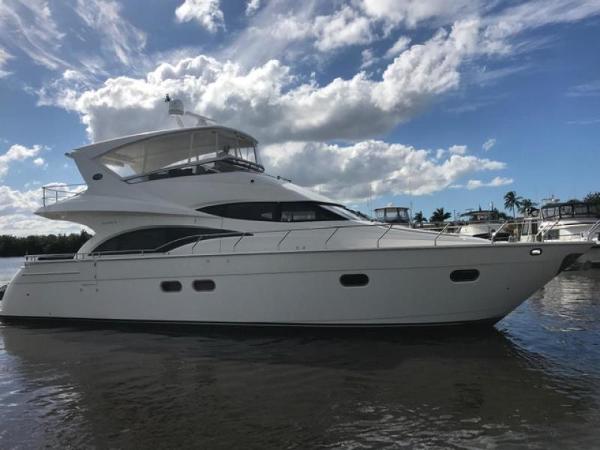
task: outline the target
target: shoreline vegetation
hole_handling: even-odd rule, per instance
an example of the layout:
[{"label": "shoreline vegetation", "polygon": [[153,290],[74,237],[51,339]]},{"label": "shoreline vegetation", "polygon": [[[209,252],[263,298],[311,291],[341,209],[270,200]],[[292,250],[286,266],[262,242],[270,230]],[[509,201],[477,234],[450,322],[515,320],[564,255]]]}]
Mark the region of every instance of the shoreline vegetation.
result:
[{"label": "shoreline vegetation", "polygon": [[51,254],[76,253],[86,241],[93,236],[85,231],[81,231],[81,233],[64,234],[54,235],[56,234],[44,235],[32,235],[24,237],[19,237],[8,235],[0,235],[0,257],[21,257],[30,254]]}]

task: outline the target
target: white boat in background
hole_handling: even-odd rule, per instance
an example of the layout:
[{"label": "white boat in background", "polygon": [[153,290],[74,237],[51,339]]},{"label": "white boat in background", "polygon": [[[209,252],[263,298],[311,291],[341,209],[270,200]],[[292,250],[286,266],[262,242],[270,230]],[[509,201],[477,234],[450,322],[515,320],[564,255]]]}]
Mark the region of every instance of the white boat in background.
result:
[{"label": "white boat in background", "polygon": [[534,242],[543,240],[547,242],[593,241],[594,246],[577,260],[577,263],[595,266],[600,265],[600,205],[583,202],[561,202],[554,200],[547,203],[539,209],[533,209],[526,215],[519,239],[524,242]]},{"label": "white boat in background", "polygon": [[374,211],[376,220],[384,223],[393,224],[401,226],[411,227],[410,209],[406,207],[386,206],[388,207],[376,208]]},{"label": "white boat in background", "polygon": [[[257,325],[336,326],[388,326],[493,323],[505,316],[591,246],[591,242],[514,243],[496,245],[486,240],[373,223],[360,218],[339,203],[264,172],[254,138],[241,131],[200,121],[197,127],[146,133],[92,144],[69,153],[87,184],[86,190],[61,199],[46,188],[43,206],[36,213],[51,219],[72,221],[90,227],[96,234],[74,255],[28,256],[22,268],[11,281],[0,304],[2,319],[59,319]],[[183,114],[180,102],[171,112]]]},{"label": "white boat in background", "polygon": [[461,218],[465,223],[461,224],[458,230],[458,234],[466,236],[471,236],[486,239],[490,239],[495,236],[496,232],[502,228],[505,223],[499,216],[498,211],[494,210],[474,210],[461,214]]}]

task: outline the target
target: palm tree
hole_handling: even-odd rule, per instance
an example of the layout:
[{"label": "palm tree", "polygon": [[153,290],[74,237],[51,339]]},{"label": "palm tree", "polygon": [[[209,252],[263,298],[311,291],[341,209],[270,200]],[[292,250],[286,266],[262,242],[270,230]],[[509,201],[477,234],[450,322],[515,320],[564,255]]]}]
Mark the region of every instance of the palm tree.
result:
[{"label": "palm tree", "polygon": [[521,214],[525,214],[530,208],[533,208],[537,206],[537,203],[533,202],[532,200],[527,198],[523,198],[520,202],[519,208],[518,209]]},{"label": "palm tree", "polygon": [[522,198],[518,196],[517,195],[515,191],[510,191],[506,193],[504,197],[505,203],[504,202],[505,209],[512,209],[514,219],[516,216],[516,208],[519,208],[522,200]]},{"label": "palm tree", "polygon": [[416,212],[413,218],[413,222],[419,225],[419,227],[422,227],[424,221],[425,223],[427,220],[423,215],[422,211]]},{"label": "palm tree", "polygon": [[437,208],[433,213],[430,219],[430,222],[438,223],[442,223],[446,220],[452,217],[450,212],[445,212],[443,207],[441,208]]}]

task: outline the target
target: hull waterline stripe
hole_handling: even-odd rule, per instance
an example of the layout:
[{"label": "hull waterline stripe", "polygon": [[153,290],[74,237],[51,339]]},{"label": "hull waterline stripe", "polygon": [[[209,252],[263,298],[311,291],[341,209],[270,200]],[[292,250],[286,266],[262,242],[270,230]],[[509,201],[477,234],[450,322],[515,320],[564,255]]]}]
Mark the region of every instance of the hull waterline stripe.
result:
[{"label": "hull waterline stripe", "polygon": [[374,324],[350,323],[343,324],[333,323],[273,322],[227,322],[205,321],[183,321],[116,319],[102,319],[58,317],[20,316],[0,315],[0,320],[9,323],[25,323],[30,322],[47,323],[56,322],[54,323],[109,324],[120,325],[129,324],[133,326],[151,325],[196,326],[237,327],[296,328],[405,328],[485,325],[493,326],[505,316],[465,321],[415,323],[396,323]]}]

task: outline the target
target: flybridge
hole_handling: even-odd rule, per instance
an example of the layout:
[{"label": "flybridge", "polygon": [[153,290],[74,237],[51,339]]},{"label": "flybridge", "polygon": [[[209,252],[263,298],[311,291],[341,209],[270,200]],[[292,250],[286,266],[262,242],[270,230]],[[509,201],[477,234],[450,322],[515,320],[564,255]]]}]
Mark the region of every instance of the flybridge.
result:
[{"label": "flybridge", "polygon": [[98,157],[101,164],[128,182],[139,182],[161,178],[239,170],[252,170],[261,172],[265,169],[259,164],[256,147],[257,142],[251,137],[235,130],[218,126],[204,127],[171,131],[140,139],[112,149]]},{"label": "flybridge", "polygon": [[[239,170],[263,172],[264,168],[260,165],[257,150],[257,140],[245,133],[235,129],[218,125],[213,120],[195,113],[184,110],[182,102],[168,98],[169,115],[175,119],[181,128],[138,134],[96,143],[76,150],[66,155],[75,159],[82,175],[88,183],[113,175],[129,183],[181,176],[235,171]],[[183,116],[195,118],[197,122],[195,127],[184,128]]]}]

